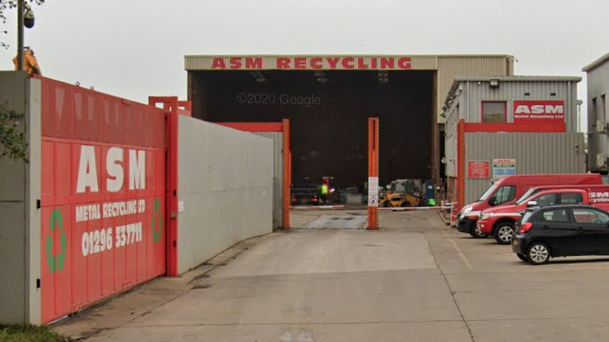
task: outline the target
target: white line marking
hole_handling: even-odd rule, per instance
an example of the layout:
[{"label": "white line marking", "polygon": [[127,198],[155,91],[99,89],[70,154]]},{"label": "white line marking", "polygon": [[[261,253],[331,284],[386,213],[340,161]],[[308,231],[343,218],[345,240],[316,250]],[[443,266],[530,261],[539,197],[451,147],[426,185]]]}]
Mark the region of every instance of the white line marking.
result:
[{"label": "white line marking", "polygon": [[453,246],[461,258],[465,265],[468,269],[472,269],[472,265],[471,264],[467,258],[463,253],[454,240],[444,231],[443,230],[443,234],[448,238],[450,242]]}]

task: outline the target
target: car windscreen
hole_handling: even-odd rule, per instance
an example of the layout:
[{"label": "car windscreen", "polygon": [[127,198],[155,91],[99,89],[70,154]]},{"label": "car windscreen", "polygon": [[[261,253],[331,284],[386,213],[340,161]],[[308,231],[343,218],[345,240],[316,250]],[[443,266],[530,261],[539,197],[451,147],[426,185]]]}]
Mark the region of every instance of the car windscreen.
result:
[{"label": "car windscreen", "polygon": [[498,186],[496,183],[494,184],[486,190],[478,200],[479,201],[484,201],[486,200],[494,193]]},{"label": "car windscreen", "polygon": [[531,188],[517,200],[515,204],[518,205],[522,204],[523,203],[530,197],[540,191],[534,188]]}]

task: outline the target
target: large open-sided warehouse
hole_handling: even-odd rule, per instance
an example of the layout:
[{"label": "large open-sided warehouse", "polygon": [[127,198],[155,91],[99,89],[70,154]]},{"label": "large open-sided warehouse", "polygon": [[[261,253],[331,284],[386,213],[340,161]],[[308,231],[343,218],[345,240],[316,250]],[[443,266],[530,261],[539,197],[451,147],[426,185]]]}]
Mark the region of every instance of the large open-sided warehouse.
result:
[{"label": "large open-sided warehouse", "polygon": [[439,116],[442,104],[456,76],[508,76],[513,74],[513,58],[508,55],[457,55],[344,56],[311,56],[208,56],[185,56],[185,67],[188,72],[188,96],[192,103],[193,116],[211,122],[279,122],[283,119],[291,119],[292,179],[332,177],[338,186],[363,185],[367,178],[367,119],[374,116],[380,118],[380,184],[384,185],[397,178],[432,179],[439,184],[443,146],[443,118]]}]

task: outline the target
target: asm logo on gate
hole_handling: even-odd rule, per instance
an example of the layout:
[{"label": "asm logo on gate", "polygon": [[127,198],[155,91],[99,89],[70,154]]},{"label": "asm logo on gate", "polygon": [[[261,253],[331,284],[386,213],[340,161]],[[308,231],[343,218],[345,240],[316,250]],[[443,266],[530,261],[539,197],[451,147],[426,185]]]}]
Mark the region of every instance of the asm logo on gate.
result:
[{"label": "asm logo on gate", "polygon": [[166,114],[164,110],[110,96],[86,89],[42,78],[42,158],[41,189],[41,321],[45,323],[74,312],[83,307],[165,273],[166,241],[165,237],[166,187]]}]

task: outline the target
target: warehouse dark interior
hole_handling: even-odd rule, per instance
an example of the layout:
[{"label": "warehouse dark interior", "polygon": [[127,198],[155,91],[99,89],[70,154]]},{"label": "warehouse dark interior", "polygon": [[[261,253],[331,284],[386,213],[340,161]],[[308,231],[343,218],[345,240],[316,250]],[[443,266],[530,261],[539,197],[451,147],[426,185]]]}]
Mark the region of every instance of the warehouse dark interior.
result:
[{"label": "warehouse dark interior", "polygon": [[191,72],[189,78],[190,99],[193,105],[193,117],[212,122],[279,122],[286,118],[291,120],[292,138],[292,167],[294,180],[308,178],[319,181],[324,176],[334,177],[334,183],[341,187],[353,185],[360,187],[367,181],[367,119],[374,116],[380,118],[380,184],[385,185],[398,178],[429,179],[432,175],[432,151],[433,94],[435,71],[410,71],[403,71],[224,71],[203,71]]}]

